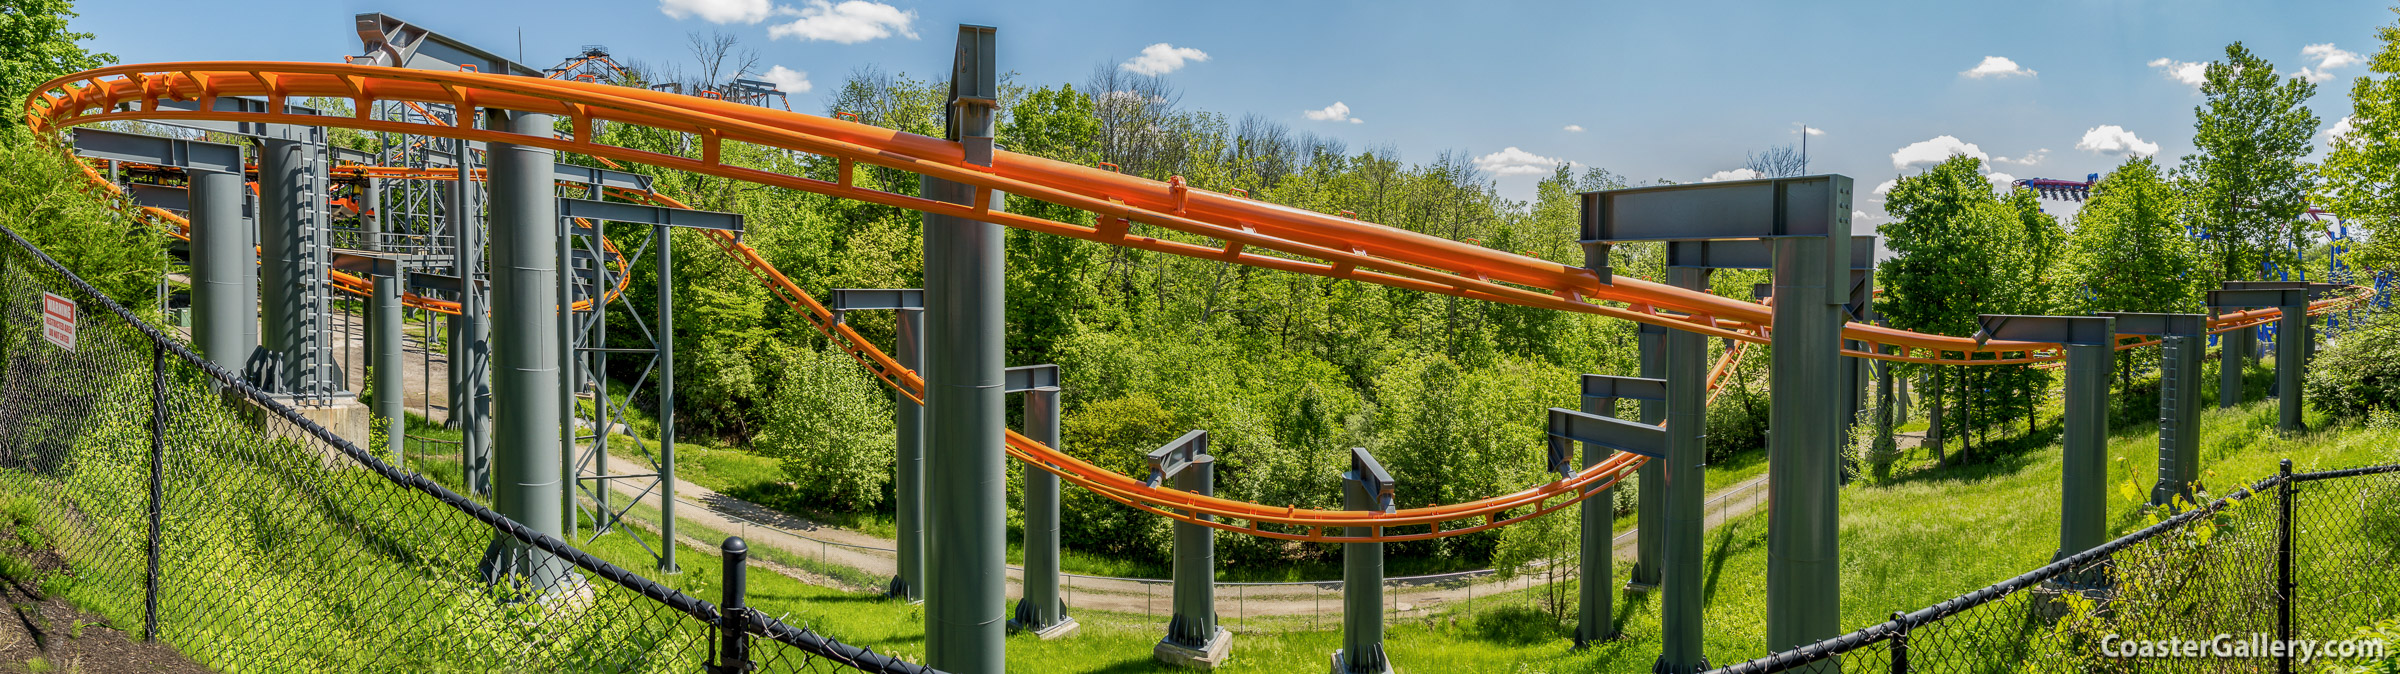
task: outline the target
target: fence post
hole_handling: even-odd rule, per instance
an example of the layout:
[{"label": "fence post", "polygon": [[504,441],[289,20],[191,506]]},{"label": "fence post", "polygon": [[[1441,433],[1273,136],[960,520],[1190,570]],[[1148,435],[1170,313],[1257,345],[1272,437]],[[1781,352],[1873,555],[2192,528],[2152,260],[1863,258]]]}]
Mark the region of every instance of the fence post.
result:
[{"label": "fence post", "polygon": [[2278,673],[2289,674],[2292,670],[2292,655],[2288,649],[2292,638],[2292,621],[2293,593],[2296,588],[2293,578],[2292,555],[2292,462],[2287,458],[2280,461],[2278,488],[2278,532],[2277,559],[2278,581],[2276,597],[2277,603],[2278,638],[2282,643],[2278,660]]},{"label": "fence post", "polygon": [[153,403],[150,446],[147,565],[145,595],[144,641],[156,641],[158,633],[158,606],[162,539],[163,461],[166,416],[165,377],[164,373],[165,353],[163,345],[153,341]]},{"label": "fence post", "polygon": [[1899,623],[1900,629],[1891,639],[1890,651],[1891,657],[1890,674],[1907,674],[1909,667],[1908,651],[1909,647],[1910,624],[1906,621],[1906,614],[1899,612],[1893,612],[1893,619]]},{"label": "fence post", "polygon": [[723,575],[721,589],[719,632],[721,642],[717,670],[721,674],[737,674],[751,669],[748,652],[746,593],[746,567],[747,545],[741,537],[729,537],[721,545]]}]

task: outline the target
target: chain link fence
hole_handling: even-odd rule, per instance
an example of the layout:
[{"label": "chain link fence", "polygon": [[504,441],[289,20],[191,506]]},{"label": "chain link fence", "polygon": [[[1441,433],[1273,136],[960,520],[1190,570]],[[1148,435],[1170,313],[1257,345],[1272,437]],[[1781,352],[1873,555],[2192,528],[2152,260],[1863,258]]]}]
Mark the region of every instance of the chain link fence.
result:
[{"label": "chain link fence", "polygon": [[[32,526],[45,550],[26,548],[44,585],[131,633],[167,641],[201,664],[225,671],[352,671],[827,672],[848,669],[897,673],[932,671],[791,627],[742,606],[741,555],[730,555],[717,603],[695,598],[517,523],[420,475],[390,466],[311,421],[301,410],[196,357],[179,341],[142,322],[7,229],[0,232],[0,401],[0,508]],[[573,568],[562,581],[544,586],[494,568],[492,560],[527,554],[554,556]],[[71,347],[45,339],[46,295],[73,302]]]},{"label": "chain link fence", "polygon": [[[1725,674],[1801,671],[1881,672],[2090,671],[2318,671],[2327,664],[2296,648],[2277,649],[2276,642],[2353,640],[2367,625],[2400,615],[2400,483],[2400,465],[2293,475],[2287,460],[2281,473],[2102,545],[2001,583],[1816,644],[1713,670]],[[2400,652],[2400,643],[2390,643],[2381,657]]]}]

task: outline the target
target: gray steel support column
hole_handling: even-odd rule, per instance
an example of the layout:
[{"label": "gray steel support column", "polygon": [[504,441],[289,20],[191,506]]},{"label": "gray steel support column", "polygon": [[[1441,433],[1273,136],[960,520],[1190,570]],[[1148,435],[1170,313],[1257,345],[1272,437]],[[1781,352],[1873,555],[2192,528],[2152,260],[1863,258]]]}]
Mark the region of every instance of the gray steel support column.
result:
[{"label": "gray steel support column", "polygon": [[[1665,463],[1661,461],[1647,461],[1637,470],[1636,517],[1636,561],[1629,573],[1626,589],[1632,591],[1647,591],[1660,585],[1667,495],[1663,488]],[[1637,336],[1639,375],[1644,378],[1664,378],[1667,332],[1663,327],[1641,324]],[[1643,400],[1640,404],[1640,423],[1658,425],[1666,417],[1666,403]]]},{"label": "gray steel support column", "polygon": [[[1644,484],[1644,490],[1661,489],[1666,501],[1662,540],[1661,568],[1663,576],[1661,617],[1662,651],[1653,671],[1663,674],[1685,674],[1709,669],[1703,650],[1702,626],[1704,599],[1702,592],[1705,463],[1707,338],[1699,333],[1675,330],[1667,332],[1662,367],[1667,384],[1664,426],[1668,436],[1666,457],[1650,462],[1662,466],[1660,482]],[[1669,286],[1705,291],[1709,286],[1710,269],[1672,266],[1667,270]]]},{"label": "gray steel support column", "polygon": [[[1343,624],[1342,647],[1332,655],[1331,670],[1334,674],[1381,674],[1393,671],[1385,652],[1383,612],[1384,546],[1379,542],[1343,543]],[[1353,468],[1342,476],[1344,510],[1391,512],[1391,479],[1363,448],[1353,448]],[[1378,535],[1379,527],[1344,527],[1344,536],[1363,537]]]},{"label": "gray steel support column", "polygon": [[190,248],[194,341],[203,356],[228,372],[241,373],[249,356],[256,350],[257,300],[257,267],[252,228],[242,215],[244,200],[244,175],[188,169],[190,202],[191,239]]},{"label": "gray steel support column", "polygon": [[405,468],[404,445],[406,437],[406,419],[404,409],[404,383],[405,361],[402,330],[404,321],[401,289],[405,282],[396,263],[394,273],[375,276],[371,305],[370,338],[374,376],[372,384],[377,416],[385,421],[387,434],[385,452],[394,466]]},{"label": "gray steel support column", "polygon": [[[449,183],[448,204],[445,213],[451,228],[453,249],[452,272],[458,276],[460,312],[449,318],[450,346],[447,358],[450,389],[449,424],[460,432],[462,480],[475,494],[491,494],[489,382],[490,327],[484,290],[477,281],[483,276],[484,233],[477,215],[476,182],[464,179]],[[458,163],[460,176],[472,175],[474,153],[461,150]],[[473,124],[477,115],[468,109],[455,117],[463,124]]]},{"label": "gray steel support column", "polygon": [[2162,382],[2160,418],[2160,437],[2157,479],[2151,497],[2152,505],[2169,505],[2179,496],[2188,502],[2194,497],[2193,486],[2200,476],[2199,463],[2201,369],[2206,343],[2206,335],[2166,336],[2163,342]]},{"label": "gray steel support column", "polygon": [[[997,674],[1005,670],[1005,474],[1003,394],[1004,291],[1003,227],[946,214],[924,215],[924,284],[927,318],[925,385],[927,433],[925,621],[928,666],[956,674]],[[961,25],[954,69],[949,127],[969,164],[990,165],[997,93],[992,28]],[[920,194],[928,199],[955,204],[976,204],[979,189],[931,177],[922,177]],[[1005,195],[985,192],[991,210],[1003,207]]]},{"label": "gray steel support column", "polygon": [[1843,298],[1828,291],[1830,277],[1847,278],[1847,268],[1829,274],[1828,238],[1803,236],[1774,239],[1773,297],[1774,345],[1770,366],[1769,509],[1767,603],[1767,648],[1778,652],[1840,634],[1840,585],[1838,484],[1840,453],[1836,451],[1840,430],[1834,422],[1839,413],[1839,351]]},{"label": "gray steel support column", "polygon": [[2303,415],[2302,375],[2306,367],[2309,335],[2307,304],[2280,306],[2282,315],[2277,324],[2275,344],[2276,370],[2279,410],[2279,430],[2289,432],[2307,431]]},{"label": "gray steel support column", "polygon": [[[1578,647],[1617,636],[1613,621],[1613,594],[1617,589],[1613,577],[1614,499],[1615,489],[1613,485],[1579,502],[1580,528],[1579,544],[1578,619],[1574,639]],[[1583,397],[1579,408],[1582,412],[1615,417],[1614,399]],[[1599,464],[1615,451],[1594,443],[1582,443],[1582,466],[1587,469]]]},{"label": "gray steel support column", "polygon": [[262,264],[259,275],[261,342],[270,359],[282,360],[279,381],[254,383],[274,393],[296,392],[303,372],[298,351],[305,342],[303,292],[302,240],[307,223],[300,200],[309,197],[301,193],[305,180],[307,146],[303,142],[270,138],[263,141],[258,156],[258,254]]},{"label": "gray steel support column", "polygon": [[2064,463],[2062,469],[2060,546],[2052,561],[2098,546],[2108,540],[2106,521],[2107,444],[2109,407],[2108,394],[2113,348],[2107,344],[2066,346]]},{"label": "gray steel support column", "polygon": [[[897,570],[886,591],[886,595],[913,601],[923,600],[924,579],[925,437],[925,410],[923,404],[903,396],[895,396],[896,438],[895,484],[894,488]],[[896,359],[902,367],[923,373],[922,343],[923,335],[922,310],[903,310],[896,311]],[[1055,475],[1044,474],[1053,480],[1052,495],[1055,503]],[[1028,479],[1041,470],[1028,469]]]},{"label": "gray steel support column", "polygon": [[[557,350],[558,320],[559,229],[552,166],[555,152],[533,146],[495,143],[489,145],[491,204],[492,314],[509,317],[506,328],[497,332],[492,357],[494,402],[507,409],[496,410],[492,458],[493,506],[496,511],[541,533],[564,537],[560,435],[568,420],[561,406],[561,355]],[[498,583],[523,578],[530,590],[547,591],[563,587],[571,567],[550,554],[525,547],[513,537],[499,536],[494,541],[483,565],[487,581]],[[548,136],[553,126],[551,115],[517,112],[509,115],[507,129],[518,134]]]},{"label": "gray steel support column", "polygon": [[[1021,628],[1042,632],[1072,620],[1066,616],[1060,584],[1060,485],[1057,475],[1029,465],[1024,470],[1024,590],[1014,618]],[[1028,438],[1064,452],[1061,440],[1062,409],[1058,389],[1026,392],[1024,418]],[[1207,486],[1213,495],[1213,463]],[[1177,543],[1183,542],[1179,528]]]},{"label": "gray steel support column", "polygon": [[[672,226],[655,226],[656,316],[658,372],[656,386],[661,498],[660,502],[662,545],[660,560],[660,571],[670,574],[681,573],[676,558],[676,465],[675,444],[676,436],[675,405],[674,306]],[[602,483],[600,491],[606,494],[608,486]],[[602,308],[595,297],[595,311]],[[575,485],[567,485],[571,494]]]},{"label": "gray steel support column", "polygon": [[2219,408],[2229,408],[2244,401],[2244,386],[2243,382],[2244,360],[2255,345],[2256,328],[2244,328],[2223,333],[2220,339],[2220,365]]},{"label": "gray steel support column", "polygon": [[[1215,564],[1213,528],[1200,524],[1177,521],[1173,524],[1172,601],[1173,611],[1164,643],[1206,653],[1230,636],[1218,624],[1214,601]],[[1175,472],[1175,489],[1204,496],[1214,496],[1214,459],[1205,453],[1188,457],[1189,464]],[[1210,515],[1185,512],[1204,520],[1214,520]],[[1197,449],[1206,450],[1203,436]]]}]

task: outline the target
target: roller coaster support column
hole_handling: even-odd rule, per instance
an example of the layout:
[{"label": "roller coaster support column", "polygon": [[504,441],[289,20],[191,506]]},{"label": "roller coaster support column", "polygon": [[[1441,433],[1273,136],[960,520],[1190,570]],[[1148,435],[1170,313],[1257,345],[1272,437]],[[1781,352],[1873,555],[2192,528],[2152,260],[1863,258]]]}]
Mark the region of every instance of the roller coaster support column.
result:
[{"label": "roller coaster support column", "polygon": [[2280,414],[2279,431],[2294,432],[2306,430],[2302,414],[2301,375],[2305,367],[2307,335],[2307,309],[2310,298],[2317,290],[2307,283],[2281,283],[2230,284],[2228,289],[2207,291],[2207,304],[2212,309],[2242,309],[2272,307],[2280,309],[2282,315],[2277,324],[2276,347],[2276,373]]},{"label": "roller coaster support column", "polygon": [[[928,323],[925,380],[928,439],[926,494],[927,579],[925,610],[928,666],[956,674],[997,674],[1004,671],[1005,603],[1005,486],[1002,394],[1004,320],[1002,227],[953,215],[926,213],[924,220],[925,237],[924,274]],[[993,120],[997,99],[993,28],[963,25],[959,29],[947,128],[950,140],[961,142],[965,163],[986,166],[991,164]],[[1001,209],[1004,195],[926,176],[921,179],[921,194],[932,200]]]},{"label": "roller coaster support column", "polygon": [[[1662,481],[1642,488],[1663,490],[1666,503],[1662,536],[1663,601],[1661,608],[1662,651],[1653,671],[1665,674],[1685,674],[1709,669],[1702,647],[1703,606],[1702,587],[1705,463],[1707,337],[1690,331],[1672,330],[1665,337],[1664,371],[1667,389],[1664,427],[1667,439],[1663,458],[1650,462],[1662,465]],[[1713,270],[1703,267],[1669,267],[1666,282],[1673,287],[1706,291]]]},{"label": "roller coaster support column", "polygon": [[[565,538],[561,436],[565,424],[561,354],[552,342],[559,333],[559,227],[553,174],[553,151],[527,145],[494,143],[489,146],[492,225],[492,314],[508,317],[507,327],[498,333],[492,356],[494,399],[508,406],[495,420],[492,482],[494,510],[542,533]],[[564,588],[571,570],[563,560],[523,545],[513,537],[499,536],[493,542],[482,567],[488,582],[524,582],[528,590],[543,592]],[[508,114],[505,127],[513,133],[547,138],[552,132],[552,115],[517,112]]]},{"label": "roller coaster support column", "polygon": [[[1638,470],[1636,501],[1636,560],[1624,589],[1630,592],[1647,592],[1659,585],[1667,500],[1664,488],[1664,461],[1646,461]],[[1642,323],[1638,328],[1639,373],[1642,378],[1664,379],[1664,369],[1666,328]],[[1644,400],[1640,404],[1640,423],[1659,425],[1666,415],[1665,402]]]},{"label": "roller coaster support column", "polygon": [[[887,586],[886,596],[915,601],[922,600],[925,538],[923,525],[924,491],[924,406],[903,396],[895,398],[896,438],[895,482],[894,487],[897,571]],[[923,373],[921,351],[925,292],[920,289],[835,289],[831,295],[831,308],[838,324],[850,310],[895,310],[896,343],[893,355],[901,367]]]},{"label": "roller coaster support column", "polygon": [[[1060,587],[1060,487],[1057,475],[1030,466],[1024,470],[1024,589],[1011,628],[1034,631],[1044,641],[1073,634],[1080,625],[1066,614]],[[1028,438],[1063,452],[1060,440],[1062,415],[1058,367],[1048,364],[1007,368],[1005,372],[1007,393],[1026,393],[1023,418]]]},{"label": "roller coaster support column", "polygon": [[257,304],[257,264],[252,228],[243,216],[245,177],[240,168],[240,152],[235,146],[210,144],[222,148],[217,154],[228,156],[231,170],[205,170],[188,167],[191,226],[190,257],[193,292],[194,340],[204,357],[229,372],[241,372],[247,358],[256,350]]},{"label": "roller coaster support column", "polygon": [[[1617,398],[1664,403],[1667,394],[1665,380],[1588,374],[1581,376],[1581,414],[1554,408],[1549,412],[1549,468],[1564,479],[1578,472],[1569,458],[1569,441],[1583,442],[1582,468],[1597,466],[1615,451],[1627,451],[1655,458],[1663,454],[1666,433],[1656,425],[1627,422],[1612,418]],[[1614,486],[1581,500],[1580,572],[1578,614],[1575,642],[1578,647],[1617,636],[1612,617]]]},{"label": "roller coaster support column", "polygon": [[2047,316],[1981,315],[1976,339],[1980,344],[1992,339],[2063,344],[2066,353],[2064,458],[2062,467],[2060,545],[2052,560],[2056,561],[2107,542],[2105,488],[2109,406],[2108,391],[2115,337],[2115,319],[2104,316]]},{"label": "roller coaster support column", "polygon": [[[1330,671],[1334,674],[1389,674],[1393,671],[1384,650],[1383,595],[1383,544],[1379,542],[1343,543],[1343,647],[1332,654]],[[1343,509],[1387,513],[1395,512],[1393,479],[1364,448],[1352,448],[1352,469],[1343,475]],[[1344,536],[1365,537],[1377,535],[1380,527],[1344,527]]]},{"label": "roller coaster support column", "polygon": [[[449,384],[448,424],[460,432],[462,480],[475,494],[491,494],[488,393],[489,389],[489,331],[482,263],[485,236],[477,214],[476,181],[462,179],[448,184],[445,219],[450,231],[453,256],[451,270],[457,277],[459,312],[448,319],[449,337],[447,360]],[[473,175],[474,153],[461,149],[457,163],[460,176]],[[455,118],[463,125],[473,125],[477,115],[471,110],[462,110]]]},{"label": "roller coaster support column", "polygon": [[[377,264],[372,277],[373,288],[369,303],[369,363],[373,372],[371,387],[377,416],[384,421],[386,430],[385,452],[393,466],[405,467],[404,354],[402,341],[403,317],[402,294],[405,281],[399,260],[393,260],[388,264]],[[384,251],[380,180],[368,179],[365,183],[359,211],[365,250],[377,252]]]},{"label": "roller coaster support column", "polygon": [[261,265],[259,290],[261,335],[266,360],[276,365],[265,370],[272,380],[253,382],[271,393],[293,393],[299,389],[305,359],[300,352],[307,340],[302,284],[306,282],[302,257],[308,253],[302,249],[310,221],[303,200],[314,198],[321,206],[326,196],[305,194],[308,148],[302,141],[272,137],[262,140],[258,154],[258,240]]},{"label": "roller coaster support column", "polygon": [[[1154,647],[1153,658],[1163,663],[1186,668],[1213,669],[1223,664],[1230,650],[1231,633],[1218,624],[1214,601],[1214,529],[1202,524],[1178,521],[1174,523],[1172,616],[1166,636]],[[1148,454],[1149,484],[1155,488],[1173,479],[1175,489],[1203,496],[1214,496],[1214,458],[1208,455],[1208,434],[1203,430],[1194,430]],[[1201,520],[1212,520],[1211,515],[1185,512]]]},{"label": "roller coaster support column", "polygon": [[1840,579],[1838,546],[1839,412],[1838,377],[1842,308],[1849,297],[1833,290],[1845,287],[1850,276],[1847,263],[1849,243],[1850,180],[1834,175],[1833,180],[1817,183],[1813,189],[1827,193],[1813,204],[1834,206],[1836,211],[1805,214],[1828,225],[1830,235],[1774,238],[1774,346],[1770,366],[1770,387],[1773,392],[1769,438],[1768,645],[1772,650],[1799,646],[1839,634]]},{"label": "roller coaster support column", "polygon": [[[1835,636],[1839,629],[1838,485],[1840,456],[1836,422],[1841,413],[1840,334],[1857,243],[1850,234],[1852,179],[1838,174],[1761,180],[1607,190],[1582,194],[1582,239],[1590,259],[1592,244],[1637,240],[1677,241],[1669,249],[1669,284],[1706,286],[1704,269],[1754,267],[1762,247],[1729,239],[1766,239],[1771,252],[1774,340],[1769,373],[1773,397],[1769,435],[1768,646],[1777,651]],[[1697,443],[1703,432],[1705,339],[1681,334],[1670,338],[1668,428],[1673,430],[1667,456],[1669,489],[1691,486],[1695,493],[1671,495],[1667,574],[1668,594],[1662,613],[1665,648],[1659,670],[1685,671],[1699,663],[1697,580],[1677,580],[1678,572],[1698,568],[1700,480],[1681,481],[1674,472],[1688,468],[1697,473],[1703,460]],[[1692,395],[1688,422],[1677,404]],[[1693,520],[1679,510],[1688,502]],[[1678,452],[1691,442],[1691,455]]]},{"label": "roller coaster support column", "polygon": [[2244,362],[2250,352],[2255,349],[2256,331],[2255,327],[2246,327],[2222,333],[2220,340],[2220,381],[2219,408],[2229,408],[2244,401],[2244,383],[2243,378]]},{"label": "roller coaster support column", "polygon": [[2155,506],[2172,505],[2178,497],[2189,503],[2193,497],[2193,484],[2199,479],[2199,400],[2201,389],[2201,369],[2207,338],[2207,316],[2203,314],[2170,314],[2110,312],[2098,314],[2115,319],[2115,334],[2154,336],[2162,338],[2161,388],[2157,478],[2149,502]]}]

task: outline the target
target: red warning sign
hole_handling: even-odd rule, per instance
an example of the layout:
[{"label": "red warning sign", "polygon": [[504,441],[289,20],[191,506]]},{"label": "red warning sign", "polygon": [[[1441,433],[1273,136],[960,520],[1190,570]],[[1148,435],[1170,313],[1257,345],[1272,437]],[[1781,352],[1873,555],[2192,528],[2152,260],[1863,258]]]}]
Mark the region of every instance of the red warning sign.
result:
[{"label": "red warning sign", "polygon": [[44,336],[47,341],[64,349],[73,350],[76,342],[76,322],[77,305],[72,299],[46,292],[43,294]]}]

